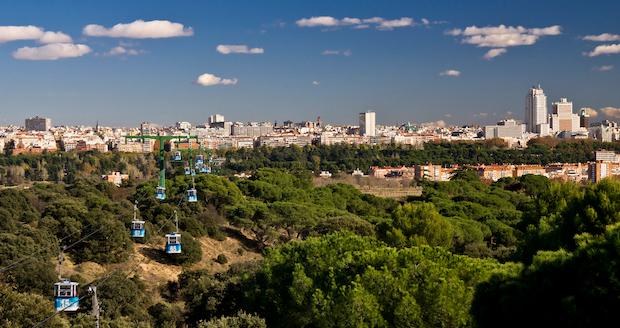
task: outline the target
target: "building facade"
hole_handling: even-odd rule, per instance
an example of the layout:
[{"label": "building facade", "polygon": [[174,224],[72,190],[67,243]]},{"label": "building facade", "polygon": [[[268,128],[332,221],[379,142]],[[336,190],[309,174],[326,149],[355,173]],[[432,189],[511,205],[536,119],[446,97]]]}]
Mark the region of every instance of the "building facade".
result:
[{"label": "building facade", "polygon": [[373,111],[368,111],[359,114],[360,134],[366,136],[376,136],[376,113]]},{"label": "building facade", "polygon": [[47,131],[52,127],[50,118],[44,118],[42,117],[36,116],[29,118],[25,119],[25,129],[28,131]]},{"label": "building facade", "polygon": [[553,132],[557,133],[562,132],[577,132],[580,128],[580,119],[579,115],[573,113],[573,104],[565,98],[561,98],[559,102],[553,102],[552,113],[550,117],[550,128]]},{"label": "building facade", "polygon": [[548,130],[546,126],[547,124],[547,109],[546,96],[543,89],[539,85],[536,87],[532,87],[529,91],[526,97],[525,112],[525,116],[526,132],[543,134]]}]

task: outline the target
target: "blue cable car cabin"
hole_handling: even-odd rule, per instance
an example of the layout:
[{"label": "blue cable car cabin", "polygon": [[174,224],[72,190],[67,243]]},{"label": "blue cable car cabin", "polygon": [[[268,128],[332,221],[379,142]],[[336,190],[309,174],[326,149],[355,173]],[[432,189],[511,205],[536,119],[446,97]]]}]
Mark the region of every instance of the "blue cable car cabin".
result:
[{"label": "blue cable car cabin", "polygon": [[182,155],[180,151],[176,151],[173,157],[173,160],[176,161],[181,161],[182,159]]},{"label": "blue cable car cabin", "polygon": [[197,190],[194,188],[187,190],[187,201],[190,202],[197,202]]},{"label": "blue cable car cabin", "polygon": [[204,162],[204,155],[197,155],[196,158],[196,163],[199,164],[203,164]]},{"label": "blue cable car cabin", "polygon": [[141,238],[145,237],[145,221],[135,220],[131,222],[131,237],[137,238]]},{"label": "blue cable car cabin", "polygon": [[167,254],[178,254],[182,252],[182,248],[180,240],[181,236],[181,235],[175,232],[173,233],[167,234],[165,235],[166,239],[166,243],[165,250]]},{"label": "blue cable car cabin", "polygon": [[159,186],[158,186],[156,190],[156,198],[159,200],[165,200],[166,198],[165,187]]},{"label": "blue cable car cabin", "polygon": [[196,175],[196,171],[193,169],[191,169],[191,175],[194,176]]},{"label": "blue cable car cabin", "polygon": [[201,173],[207,173],[207,174],[211,173],[211,167],[206,165],[204,165],[201,169]]},{"label": "blue cable car cabin", "polygon": [[77,289],[78,283],[67,280],[63,280],[54,284],[54,288],[55,308],[56,312],[73,312],[79,310],[79,299]]}]

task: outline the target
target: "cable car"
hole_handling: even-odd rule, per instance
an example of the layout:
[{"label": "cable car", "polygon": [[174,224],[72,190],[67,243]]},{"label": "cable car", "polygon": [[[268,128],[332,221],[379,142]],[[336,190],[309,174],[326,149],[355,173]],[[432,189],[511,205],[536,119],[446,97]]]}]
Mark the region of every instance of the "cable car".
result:
[{"label": "cable car", "polygon": [[182,249],[181,242],[180,243],[181,235],[175,232],[173,233],[167,234],[165,235],[166,239],[166,243],[165,250],[167,254],[177,254],[181,253]]},{"label": "cable car", "polygon": [[193,188],[188,190],[187,191],[187,201],[190,202],[197,202],[197,190]]},{"label": "cable car", "polygon": [[189,166],[185,166],[184,170],[184,174],[186,175],[190,175],[191,173],[191,168]]},{"label": "cable car", "polygon": [[173,160],[176,161],[180,161],[182,160],[182,156],[180,151],[176,151],[173,157]]},{"label": "cable car", "polygon": [[135,220],[131,222],[131,237],[137,238],[141,238],[145,237],[145,221]]},{"label": "cable car", "polygon": [[197,155],[196,158],[196,163],[199,164],[203,164],[204,162],[204,155]]},{"label": "cable car", "polygon": [[73,312],[79,310],[79,299],[78,295],[77,290],[78,283],[67,280],[63,280],[54,284],[55,309],[57,313],[62,311],[69,312]]},{"label": "cable car", "polygon": [[196,171],[193,169],[191,169],[191,175],[194,176],[196,175]]},{"label": "cable car", "polygon": [[209,166],[205,165],[202,165],[200,169],[200,173],[211,173],[211,168]]},{"label": "cable car", "polygon": [[156,198],[160,200],[164,200],[166,199],[165,188],[166,187],[158,186],[156,190]]}]

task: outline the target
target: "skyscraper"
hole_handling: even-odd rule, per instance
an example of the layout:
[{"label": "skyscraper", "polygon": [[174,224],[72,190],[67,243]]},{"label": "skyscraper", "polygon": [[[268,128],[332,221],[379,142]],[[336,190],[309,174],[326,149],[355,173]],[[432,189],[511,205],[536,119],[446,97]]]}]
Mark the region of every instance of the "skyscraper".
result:
[{"label": "skyscraper", "polygon": [[574,132],[579,130],[580,124],[580,119],[578,115],[573,113],[573,104],[565,98],[561,98],[559,102],[554,102],[552,105],[552,113],[550,119],[550,127],[552,131],[557,133],[565,131]]},{"label": "skyscraper", "polygon": [[376,134],[375,125],[375,121],[376,115],[374,111],[368,111],[359,114],[359,118],[360,132],[361,135],[370,136],[375,136]]},{"label": "skyscraper", "polygon": [[547,108],[546,97],[542,88],[538,85],[537,87],[532,87],[529,91],[526,97],[525,116],[526,132],[537,133],[542,133],[548,130],[547,115]]}]

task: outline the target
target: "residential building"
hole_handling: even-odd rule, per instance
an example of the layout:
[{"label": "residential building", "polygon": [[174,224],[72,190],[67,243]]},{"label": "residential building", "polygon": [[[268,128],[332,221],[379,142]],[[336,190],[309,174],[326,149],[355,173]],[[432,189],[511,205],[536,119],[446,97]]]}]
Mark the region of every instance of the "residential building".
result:
[{"label": "residential building", "polygon": [[602,150],[600,151],[595,151],[595,161],[616,162],[620,162],[620,160],[617,155],[614,151],[610,151]]},{"label": "residential building", "polygon": [[423,165],[415,165],[414,169],[415,171],[415,179],[418,180],[441,181],[449,181],[453,175],[454,171],[459,168],[455,166],[451,167],[443,167],[440,165],[428,164]]},{"label": "residential building", "polygon": [[37,116],[25,119],[25,130],[28,131],[49,131],[52,126],[51,119],[49,118],[45,118]]},{"label": "residential building", "polygon": [[225,118],[224,115],[218,114],[213,114],[215,115],[210,115],[208,118],[208,123],[209,125],[213,125],[215,123],[220,123],[225,122]]},{"label": "residential building", "polygon": [[508,119],[507,120],[503,120],[494,125],[485,126],[483,131],[486,139],[497,138],[509,138],[522,139],[525,131],[525,125],[517,123],[514,119]]},{"label": "residential building", "polygon": [[516,177],[520,177],[524,175],[529,175],[527,174],[536,175],[547,176],[547,173],[545,168],[541,165],[518,165],[514,167],[514,172],[513,176]]},{"label": "residential building", "polygon": [[359,118],[360,134],[364,136],[371,136],[371,137],[376,135],[376,113],[373,111],[368,111],[359,114]]},{"label": "residential building", "polygon": [[119,172],[110,172],[112,173],[106,175],[102,175],[102,179],[107,182],[112,183],[118,187],[120,187],[121,186],[123,181],[129,180],[129,175],[127,174],[122,174]]},{"label": "residential building", "polygon": [[482,165],[477,168],[479,176],[485,179],[496,181],[502,178],[507,177],[514,177],[514,165]]},{"label": "residential building", "polygon": [[620,129],[617,123],[612,121],[607,120],[603,120],[602,122],[592,124],[588,129],[590,137],[603,142],[611,142],[620,140]]}]

